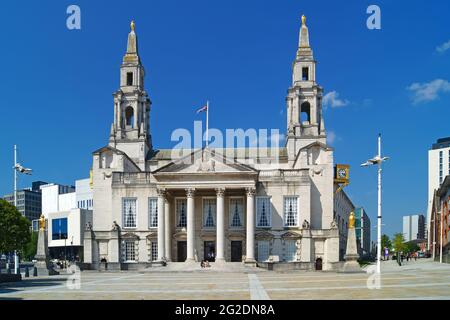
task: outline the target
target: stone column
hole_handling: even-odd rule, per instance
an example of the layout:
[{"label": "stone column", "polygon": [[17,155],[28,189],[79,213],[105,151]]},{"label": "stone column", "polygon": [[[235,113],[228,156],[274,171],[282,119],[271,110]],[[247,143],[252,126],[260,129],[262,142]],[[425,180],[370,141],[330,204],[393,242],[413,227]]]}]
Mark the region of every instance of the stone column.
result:
[{"label": "stone column", "polygon": [[165,199],[166,191],[163,189],[159,189],[157,190],[158,194],[158,204],[157,211],[158,219],[158,231],[157,235],[158,251],[158,261],[162,261],[165,257],[165,216],[164,212],[165,206]]},{"label": "stone column", "polygon": [[216,256],[216,262],[221,262],[225,261],[224,257],[225,241],[225,233],[224,226],[225,228],[224,217],[224,199],[225,189],[223,188],[216,189],[217,201],[217,216],[216,239],[216,245],[217,249]]},{"label": "stone column", "polygon": [[191,261],[195,261],[194,257],[195,239],[195,206],[194,199],[195,189],[191,188],[186,190],[187,202],[187,257],[186,262]]},{"label": "stone column", "polygon": [[255,256],[254,252],[255,244],[254,245],[255,237],[255,219],[254,200],[255,192],[256,192],[255,188],[247,188],[246,191],[247,198],[247,202],[246,225],[247,223],[246,232],[246,263],[255,263]]},{"label": "stone column", "polygon": [[171,261],[171,248],[172,250],[171,242],[171,238],[172,234],[171,233],[171,221],[170,206],[170,202],[166,195],[165,203],[165,207],[164,211],[165,217],[165,257],[167,261]]}]

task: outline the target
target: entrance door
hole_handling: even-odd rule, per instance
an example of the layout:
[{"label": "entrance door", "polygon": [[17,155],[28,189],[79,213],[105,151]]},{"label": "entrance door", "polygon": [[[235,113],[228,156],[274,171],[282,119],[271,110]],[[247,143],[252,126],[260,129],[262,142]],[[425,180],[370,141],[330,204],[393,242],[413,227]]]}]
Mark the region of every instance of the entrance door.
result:
[{"label": "entrance door", "polygon": [[315,269],[319,271],[322,270],[322,260],[321,258],[317,258],[315,264]]},{"label": "entrance door", "polygon": [[177,260],[178,262],[182,262],[186,261],[187,255],[187,242],[185,241],[178,241],[177,244]]},{"label": "entrance door", "polygon": [[242,262],[242,241],[231,241],[231,262]]},{"label": "entrance door", "polygon": [[215,260],[216,253],[215,252],[215,242],[213,241],[205,241],[204,244],[204,259],[210,262],[214,262]]}]

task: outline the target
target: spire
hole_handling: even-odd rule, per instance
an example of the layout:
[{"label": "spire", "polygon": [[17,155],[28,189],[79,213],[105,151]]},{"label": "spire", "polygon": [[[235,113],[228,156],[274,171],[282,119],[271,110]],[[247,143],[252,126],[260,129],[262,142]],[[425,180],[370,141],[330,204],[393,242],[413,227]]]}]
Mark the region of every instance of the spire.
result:
[{"label": "spire", "polygon": [[135,31],[135,23],[133,19],[130,24],[130,28],[131,30],[128,36],[127,49],[127,51],[124,57],[123,62],[126,63],[139,63],[140,65],[140,60],[138,54],[138,48],[137,37]]},{"label": "spire", "polygon": [[306,16],[302,15],[301,19],[302,23],[299,34],[299,44],[297,54],[297,60],[301,57],[306,57],[311,58],[313,57],[313,53],[309,42],[309,31],[307,26],[306,25]]},{"label": "spire", "polygon": [[300,31],[299,47],[302,48],[308,48],[310,47],[309,42],[309,33],[308,28],[306,25],[306,16],[304,15],[302,15],[302,25]]}]

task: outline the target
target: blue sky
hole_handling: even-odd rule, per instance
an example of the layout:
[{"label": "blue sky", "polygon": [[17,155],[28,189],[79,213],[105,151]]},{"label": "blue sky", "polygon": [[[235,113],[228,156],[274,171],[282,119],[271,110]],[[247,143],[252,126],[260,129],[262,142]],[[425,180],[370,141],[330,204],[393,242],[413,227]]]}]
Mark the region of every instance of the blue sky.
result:
[{"label": "blue sky", "polygon": [[[427,150],[438,137],[450,136],[448,121],[450,117],[450,34],[448,25],[449,1],[364,1],[360,0],[338,1],[219,1],[215,0],[171,1],[3,1],[0,5],[1,61],[0,194],[11,192],[13,182],[13,144],[19,144],[19,161],[34,169],[34,177],[21,177],[20,187],[27,187],[34,179],[73,185],[75,179],[87,177],[91,163],[91,152],[106,144],[113,115],[112,93],[118,88],[119,67],[125,50],[130,20],[135,18],[141,57],[146,69],[146,87],[152,100],[151,124],[154,145],[158,148],[169,148],[175,144],[169,138],[175,128],[193,128],[193,120],[199,120],[192,111],[207,99],[211,101],[210,126],[223,130],[227,128],[277,128],[284,134],[286,127],[285,98],[291,79],[291,65],[296,53],[301,13],[307,16],[311,42],[317,61],[317,81],[334,100],[335,107],[329,105],[325,111],[325,121],[337,163],[351,164],[351,184],[346,189],[356,206],[364,206],[375,224],[376,208],[376,168],[360,168],[359,164],[376,153],[376,138],[379,131],[383,134],[384,152],[391,158],[384,168],[384,232],[392,234],[401,230],[401,215],[426,212],[427,194]],[[81,30],[67,30],[66,25],[66,9],[71,3],[81,7]],[[366,9],[372,3],[381,7],[382,30],[368,30]]]}]

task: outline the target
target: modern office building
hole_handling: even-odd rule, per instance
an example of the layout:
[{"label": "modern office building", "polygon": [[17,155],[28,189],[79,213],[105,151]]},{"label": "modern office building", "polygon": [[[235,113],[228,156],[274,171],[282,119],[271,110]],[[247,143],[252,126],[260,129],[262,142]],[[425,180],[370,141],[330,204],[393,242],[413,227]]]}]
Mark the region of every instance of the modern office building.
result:
[{"label": "modern office building", "polygon": [[365,208],[360,207],[355,209],[355,231],[357,240],[358,250],[360,257],[367,257],[371,255],[371,222],[369,217],[364,209]]},{"label": "modern office building", "polygon": [[[433,203],[433,199],[435,190],[439,189],[444,180],[446,176],[450,174],[450,137],[443,138],[439,139],[434,143],[428,153],[428,194],[427,227],[427,234],[430,235],[431,218],[431,214]],[[428,248],[430,248],[430,241],[428,241]]]},{"label": "modern office building", "polygon": [[84,233],[87,224],[92,224],[92,210],[87,209],[92,207],[92,192],[90,192],[89,179],[77,180],[74,187],[55,184],[49,184],[41,186],[42,194],[42,213],[47,218],[48,244],[50,256],[53,258],[74,260],[77,259],[82,260],[83,251]]},{"label": "modern office building", "polygon": [[416,214],[418,215],[403,216],[403,233],[405,242],[416,240],[425,240],[425,216],[421,214]]},{"label": "modern office building", "polygon": [[77,207],[80,208],[90,210],[94,209],[93,208],[93,194],[92,190],[91,181],[88,177],[87,179],[77,180],[76,183],[75,187],[76,193],[76,199]]},{"label": "modern office building", "polygon": [[[47,182],[40,181],[36,181],[32,183],[31,188],[22,189],[17,191],[17,208],[20,213],[25,217],[31,221],[35,219],[38,219],[41,213],[42,200],[41,195],[40,186],[45,185]],[[14,205],[14,193],[3,196],[3,198],[11,204]]]},{"label": "modern office building", "polygon": [[75,188],[72,186],[68,186],[56,184],[50,184],[41,186],[42,198],[42,214],[47,217],[47,213],[62,211],[71,209],[76,208],[76,197]]}]

